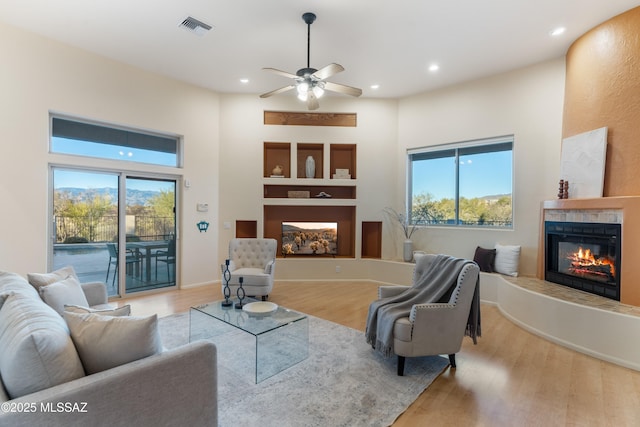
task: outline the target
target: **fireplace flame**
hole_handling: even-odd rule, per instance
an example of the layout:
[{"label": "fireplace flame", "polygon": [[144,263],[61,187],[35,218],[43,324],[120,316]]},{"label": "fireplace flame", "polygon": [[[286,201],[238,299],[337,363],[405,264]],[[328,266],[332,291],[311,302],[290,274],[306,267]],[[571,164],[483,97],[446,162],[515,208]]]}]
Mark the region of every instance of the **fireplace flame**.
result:
[{"label": "fireplace flame", "polygon": [[568,257],[571,261],[572,268],[577,272],[595,274],[597,275],[606,272],[612,276],[610,277],[615,277],[615,269],[614,262],[608,258],[596,258],[589,248],[585,249],[579,246],[579,250]]}]

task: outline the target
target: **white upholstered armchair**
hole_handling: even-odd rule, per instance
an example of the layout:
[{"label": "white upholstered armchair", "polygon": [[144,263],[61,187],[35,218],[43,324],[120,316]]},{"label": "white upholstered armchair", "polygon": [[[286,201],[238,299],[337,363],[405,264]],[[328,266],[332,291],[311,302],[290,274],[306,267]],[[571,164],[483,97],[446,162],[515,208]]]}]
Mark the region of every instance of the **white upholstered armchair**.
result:
[{"label": "white upholstered armchair", "polygon": [[[393,344],[394,352],[398,357],[398,375],[403,375],[406,357],[414,357],[447,354],[452,367],[455,368],[455,354],[460,350],[467,326],[479,274],[479,267],[474,263],[468,263],[463,267],[458,276],[457,283],[447,302],[443,303],[416,304],[412,306],[409,317],[402,317],[395,321],[393,328]],[[410,286],[380,286],[379,291],[379,299],[397,295],[406,290]],[[429,269],[434,255],[426,255],[417,260],[414,275],[414,280],[422,275],[422,269]]]},{"label": "white upholstered armchair", "polygon": [[[247,296],[260,296],[264,302],[267,298],[273,288],[277,247],[277,240],[268,238],[233,238],[229,244],[229,270],[231,274],[229,285],[231,292],[231,297],[235,297],[239,284],[239,278],[243,277],[243,288]],[[223,274],[227,265],[222,263],[221,267]],[[224,275],[222,281],[222,287],[224,290]]]}]

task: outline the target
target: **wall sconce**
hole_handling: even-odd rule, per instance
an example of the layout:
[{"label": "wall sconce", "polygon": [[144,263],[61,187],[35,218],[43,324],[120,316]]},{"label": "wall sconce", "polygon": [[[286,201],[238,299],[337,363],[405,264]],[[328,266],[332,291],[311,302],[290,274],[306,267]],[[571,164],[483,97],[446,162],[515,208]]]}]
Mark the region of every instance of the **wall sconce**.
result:
[{"label": "wall sconce", "polygon": [[196,224],[200,232],[206,232],[209,226],[209,223],[205,221],[201,221]]}]

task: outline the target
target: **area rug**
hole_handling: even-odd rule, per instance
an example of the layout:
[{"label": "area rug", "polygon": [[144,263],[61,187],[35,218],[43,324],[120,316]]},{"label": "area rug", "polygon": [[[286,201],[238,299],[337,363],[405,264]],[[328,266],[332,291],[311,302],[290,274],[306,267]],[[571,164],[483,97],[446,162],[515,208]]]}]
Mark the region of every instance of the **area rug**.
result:
[{"label": "area rug", "polygon": [[[407,359],[404,377],[397,376],[397,358],[384,359],[365,342],[364,333],[329,321],[309,316],[309,355],[307,359],[257,384],[250,370],[254,355],[247,356],[238,346],[233,333],[212,338],[218,348],[218,392],[219,426],[258,426],[262,427],[279,426],[332,426],[390,426],[444,370],[448,364],[447,358],[437,356]],[[164,346],[169,349],[186,344],[189,339],[189,312],[160,318],[160,328]],[[247,335],[241,331],[235,334]]]}]

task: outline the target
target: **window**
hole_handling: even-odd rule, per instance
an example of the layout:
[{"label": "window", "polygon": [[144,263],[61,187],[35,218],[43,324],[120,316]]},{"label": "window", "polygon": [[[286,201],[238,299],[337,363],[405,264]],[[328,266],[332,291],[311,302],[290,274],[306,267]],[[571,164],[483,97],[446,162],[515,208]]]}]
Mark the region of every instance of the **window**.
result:
[{"label": "window", "polygon": [[[175,168],[180,166],[181,139],[177,136],[125,128],[111,125],[51,115],[50,152],[64,156],[55,156],[55,162],[50,162],[50,221],[49,270],[55,270],[68,265],[73,266],[81,282],[100,281],[106,282],[109,297],[124,296],[137,292],[178,286],[179,272],[179,253],[176,249],[178,230],[175,206],[179,196],[178,175],[167,173],[167,166]],[[130,162],[125,171],[121,164],[106,167],[102,158],[147,164],[143,169]],[[80,161],[63,155],[84,156]]]},{"label": "window", "polygon": [[180,166],[179,149],[180,138],[176,136],[155,134],[85,122],[53,116],[51,126],[51,141],[50,150],[54,153],[69,154],[146,163],[165,166]]},{"label": "window", "polygon": [[411,202],[409,212],[411,223],[427,225],[431,224],[444,225],[512,228],[513,223],[512,200],[512,158],[513,136],[480,140],[435,147],[408,150],[408,198]]}]

